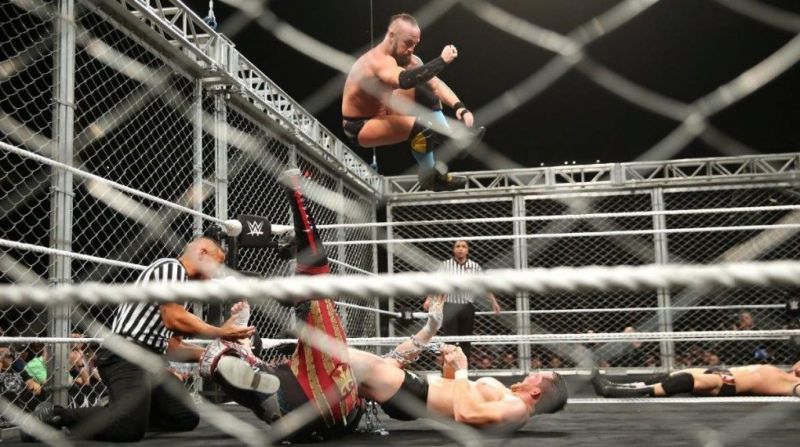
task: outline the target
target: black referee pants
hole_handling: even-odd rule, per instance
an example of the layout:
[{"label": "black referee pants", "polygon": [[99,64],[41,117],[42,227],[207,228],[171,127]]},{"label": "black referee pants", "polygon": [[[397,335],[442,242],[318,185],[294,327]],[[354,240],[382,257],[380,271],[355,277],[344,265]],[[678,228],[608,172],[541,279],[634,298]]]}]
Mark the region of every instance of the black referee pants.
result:
[{"label": "black referee pants", "polygon": [[[443,313],[442,333],[446,336],[453,335],[451,336],[473,335],[474,326],[475,308],[472,303],[460,304],[444,302]],[[461,342],[457,343],[462,349],[467,359],[469,359],[471,350],[471,342]]]},{"label": "black referee pants", "polygon": [[191,401],[191,397],[181,382],[171,374],[166,374],[166,380],[173,381],[174,385],[169,387],[181,389],[186,394],[179,398],[167,392],[164,385],[158,385],[155,377],[135,364],[102,348],[98,353],[98,367],[100,375],[108,390],[109,402],[107,407],[95,407],[72,409],[57,409],[56,415],[61,416],[63,425],[69,427],[73,437],[114,442],[135,442],[141,440],[147,431],[190,431],[197,427],[199,420],[197,413],[183,402]]}]

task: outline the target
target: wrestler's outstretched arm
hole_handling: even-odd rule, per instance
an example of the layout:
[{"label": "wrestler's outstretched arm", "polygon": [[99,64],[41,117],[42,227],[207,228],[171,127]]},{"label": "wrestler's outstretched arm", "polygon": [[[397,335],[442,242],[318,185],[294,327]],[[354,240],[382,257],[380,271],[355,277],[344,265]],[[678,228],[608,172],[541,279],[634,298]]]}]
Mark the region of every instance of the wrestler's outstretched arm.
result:
[{"label": "wrestler's outstretched arm", "polygon": [[395,59],[388,55],[378,60],[372,68],[373,71],[380,81],[394,89],[400,88],[405,89],[411,88],[422,83],[426,83],[440,72],[457,57],[457,51],[454,45],[448,45],[443,48],[440,57],[420,66],[406,70],[398,66]]},{"label": "wrestler's outstretched arm", "polygon": [[399,345],[387,355],[380,357],[372,353],[352,348],[348,348],[349,361],[359,384],[359,393],[364,397],[382,403],[394,396],[402,384],[405,377],[404,368],[417,359],[421,352],[438,330],[442,322],[442,313],[444,298],[434,299],[429,311],[427,323],[424,327],[408,340]]},{"label": "wrestler's outstretched arm", "polygon": [[400,368],[402,368],[416,360],[421,352],[438,331],[441,326],[443,319],[443,312],[444,296],[439,296],[432,299],[428,311],[428,318],[426,323],[421,330],[407,340],[398,345],[391,353],[387,355],[386,361],[391,363]]},{"label": "wrestler's outstretched arm", "polygon": [[[174,335],[168,340],[167,355],[169,360],[179,362],[200,362],[205,351],[205,347],[189,343],[187,343],[181,335]],[[250,312],[249,304],[244,300],[235,304],[231,310],[231,316],[224,325],[234,328],[248,328],[247,324],[249,320]],[[250,338],[237,339],[237,343],[244,345],[249,349],[251,346]]]},{"label": "wrestler's outstretched arm", "polygon": [[464,125],[470,128],[474,126],[474,117],[471,111],[468,110],[449,86],[443,81],[437,77],[433,77],[428,83],[436,95],[441,101],[444,104],[453,109],[456,118],[464,123]]},{"label": "wrestler's outstretched arm", "polygon": [[204,347],[188,343],[183,340],[183,336],[173,335],[168,341],[167,349],[166,353],[167,357],[170,361],[192,363],[199,362],[202,357],[204,351]]}]

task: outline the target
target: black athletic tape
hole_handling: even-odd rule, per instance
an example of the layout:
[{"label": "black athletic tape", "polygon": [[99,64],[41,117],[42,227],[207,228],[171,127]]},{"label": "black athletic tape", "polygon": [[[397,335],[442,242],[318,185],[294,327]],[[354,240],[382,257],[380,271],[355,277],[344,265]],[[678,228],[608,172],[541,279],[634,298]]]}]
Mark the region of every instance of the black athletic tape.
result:
[{"label": "black athletic tape", "polygon": [[447,65],[441,57],[438,57],[418,67],[402,71],[399,76],[399,87],[402,89],[408,89],[428,81],[442,71]]}]

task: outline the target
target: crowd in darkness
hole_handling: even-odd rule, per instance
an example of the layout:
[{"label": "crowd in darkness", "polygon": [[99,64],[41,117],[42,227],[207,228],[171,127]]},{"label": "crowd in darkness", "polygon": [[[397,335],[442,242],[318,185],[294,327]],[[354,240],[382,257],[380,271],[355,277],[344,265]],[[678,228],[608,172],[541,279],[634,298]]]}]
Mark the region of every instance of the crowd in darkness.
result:
[{"label": "crowd in darkness", "polygon": [[0,345],[0,392],[1,396],[27,411],[32,410],[37,404],[45,399],[47,395],[44,386],[47,379],[46,361],[48,356],[46,347],[40,343],[32,343],[25,346]]},{"label": "crowd in darkness", "polygon": [[[69,407],[86,407],[100,404],[106,393],[106,389],[100,377],[97,367],[96,351],[100,347],[95,344],[77,343],[73,343],[70,348],[68,359],[70,367],[69,373],[71,380],[71,385],[69,391]],[[84,334],[74,333],[70,335],[74,338],[81,338]]]},{"label": "crowd in darkness", "polygon": [[[50,349],[40,342],[14,344],[0,344],[0,395],[25,411],[31,411],[40,403],[48,400],[52,392],[48,379],[51,379],[47,366],[50,360]],[[70,381],[67,395],[68,397],[67,407],[74,408],[104,405],[107,399],[107,390],[98,372],[96,355],[99,345],[92,343],[77,343],[71,343],[68,355]],[[189,372],[180,370],[180,364],[171,364],[170,371],[183,381],[191,380]],[[84,338],[82,333],[71,333],[71,338]]]},{"label": "crowd in darkness", "polygon": [[[48,380],[50,375],[48,364],[50,360],[50,349],[41,342],[0,345],[0,391],[3,397],[26,411],[32,411],[37,404],[46,400],[52,393]],[[68,391],[68,405],[74,407],[88,406],[101,403],[106,391],[97,371],[95,358],[96,344],[71,343],[68,355],[70,383]],[[70,337],[81,338],[83,334],[73,333]]]},{"label": "crowd in darkness", "polygon": [[[675,342],[674,367],[679,368],[743,365],[754,364],[775,364],[780,365],[793,364],[800,359],[800,345],[797,340],[734,340],[722,342],[715,341],[703,342]],[[655,368],[662,366],[659,342],[643,342],[634,340],[629,342],[611,343],[584,344],[580,350],[568,346],[564,350],[554,346],[531,345],[530,369],[542,369],[572,368],[583,365],[583,362],[601,367]],[[470,360],[471,368],[482,370],[499,369],[515,370],[521,367],[516,346],[498,348],[494,346],[476,346]],[[790,322],[775,328],[760,328],[750,310],[740,310],[735,317],[721,323],[716,330],[746,331],[766,329],[798,328]],[[626,326],[622,331],[626,333],[634,333],[638,330],[633,326]]]},{"label": "crowd in darkness", "polygon": [[[800,360],[800,336],[787,340],[736,340],[721,342],[675,342],[674,368],[768,364],[787,365]],[[601,367],[654,368],[662,366],[659,342],[632,341],[613,343],[584,344],[577,350],[573,344],[562,350],[558,346],[533,344],[529,361],[531,370],[544,369],[572,368],[589,364]],[[48,386],[48,363],[50,355],[48,347],[41,343],[36,342],[27,344],[12,344],[0,345],[0,395],[28,412],[47,399],[51,391]],[[107,394],[96,365],[97,344],[71,343],[68,356],[70,383],[68,393],[68,407],[85,407],[102,405]],[[520,362],[517,346],[479,346],[474,347],[469,360],[472,370],[518,370],[523,366]],[[717,330],[749,331],[763,329],[800,328],[800,321],[791,320],[777,328],[759,326],[751,311],[742,309],[732,318],[719,324]],[[183,381],[190,380],[190,373],[173,368],[173,372]],[[621,330],[626,333],[636,333],[638,328],[628,325]],[[81,333],[72,333],[72,338],[83,338]]]}]

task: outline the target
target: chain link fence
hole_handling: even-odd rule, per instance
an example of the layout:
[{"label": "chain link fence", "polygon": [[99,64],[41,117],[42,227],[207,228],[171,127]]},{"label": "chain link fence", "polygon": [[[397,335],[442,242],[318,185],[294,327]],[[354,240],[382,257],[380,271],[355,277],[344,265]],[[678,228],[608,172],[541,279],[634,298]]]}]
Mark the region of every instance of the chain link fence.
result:
[{"label": "chain link fence", "polygon": [[[707,264],[731,261],[793,259],[798,248],[797,228],[785,224],[796,223],[798,192],[789,184],[745,185],[650,188],[622,191],[527,195],[510,193],[508,198],[461,199],[454,194],[442,201],[403,199],[389,204],[387,213],[392,225],[388,244],[390,272],[436,271],[440,261],[449,258],[455,239],[470,241],[470,258],[486,269],[605,265],[639,265],[657,263]],[[557,334],[784,329],[797,328],[800,315],[791,312],[787,303],[798,291],[769,288],[725,289],[712,288],[639,292],[612,292],[529,294],[498,297],[503,311],[495,315],[480,296],[475,297],[476,313],[473,335],[528,334]],[[741,340],[717,342],[640,342],[491,345],[473,347],[470,362],[474,369],[498,371],[602,367],[639,368],[675,368],[764,363],[793,364],[800,348],[795,340]],[[421,310],[422,297],[402,297],[391,302],[394,309]],[[419,329],[419,323],[396,322],[392,325],[392,335],[411,335]],[[439,369],[434,356],[428,356],[419,367],[424,370]]]},{"label": "chain link fence", "polygon": [[[318,224],[359,223],[375,221],[375,192],[348,180],[331,160],[317,155],[309,144],[289,138],[276,122],[286,118],[259,110],[242,92],[211,77],[208,66],[164,52],[162,48],[182,46],[165,34],[156,35],[138,26],[146,21],[134,10],[118,11],[119,4],[108,4],[108,12],[89,1],[16,1],[0,4],[0,21],[7,37],[0,44],[0,140],[11,148],[0,150],[0,161],[4,174],[0,183],[0,284],[45,284],[93,282],[116,283],[133,282],[143,267],[159,258],[178,256],[185,243],[209,225],[209,219],[227,219],[243,214],[263,215],[276,224],[290,224],[289,206],[277,178],[288,166],[297,166],[319,186],[359,204],[358,209],[335,208],[312,197],[310,203]],[[0,342],[0,386],[3,398],[28,411],[42,400],[53,398],[59,403],[74,407],[102,404],[106,392],[95,367],[96,343],[27,341],[20,343]],[[93,321],[111,326],[114,306],[37,307],[5,306],[0,307],[0,337],[80,337]],[[241,249],[237,268],[261,276],[291,275],[294,267],[271,250]],[[371,273],[377,270],[374,246],[331,248],[329,255],[336,262],[333,274],[350,273],[344,265]],[[252,321],[261,337],[279,338],[291,314],[278,304],[254,307]],[[378,335],[374,313],[342,308],[347,333],[359,337]],[[325,241],[362,240],[369,230],[324,230]],[[194,308],[206,321],[218,322],[225,317],[225,306],[207,305]],[[191,368],[183,364],[171,365],[195,392],[203,387]],[[192,41],[208,50],[209,35]],[[111,182],[135,190],[135,194],[123,192]],[[74,167],[77,171],[64,171],[56,162]],[[299,112],[286,108],[290,120]]]},{"label": "chain link fence", "polygon": [[[510,222],[432,223],[424,225],[397,225],[403,222],[480,218],[487,219],[508,217],[513,215],[514,204],[511,199],[470,199],[441,202],[422,202],[411,205],[403,204],[389,205],[387,209],[387,219],[396,225],[389,228],[388,239],[403,239],[441,237],[445,238],[456,237],[469,241],[469,258],[479,264],[482,269],[515,268],[515,241],[510,238],[495,240],[475,240],[479,238],[514,234],[514,224]],[[434,271],[441,270],[443,262],[451,257],[454,240],[389,245],[389,271],[394,272],[421,271]],[[476,313],[474,322],[476,335],[505,335],[519,333],[520,325],[517,316],[513,312],[517,307],[517,296],[500,294],[497,298],[502,314],[494,314],[488,297],[479,296],[474,298]],[[471,367],[477,369],[495,369],[495,363],[507,354],[515,359],[510,369],[519,369],[518,360],[520,356],[517,348],[512,346],[502,348],[475,346],[470,357]],[[390,302],[390,310],[404,308],[421,312],[424,297],[400,297]],[[415,323],[402,325],[396,322],[390,329],[390,335],[413,335],[420,327]],[[421,368],[435,369],[433,356],[427,354],[418,364]]]}]

